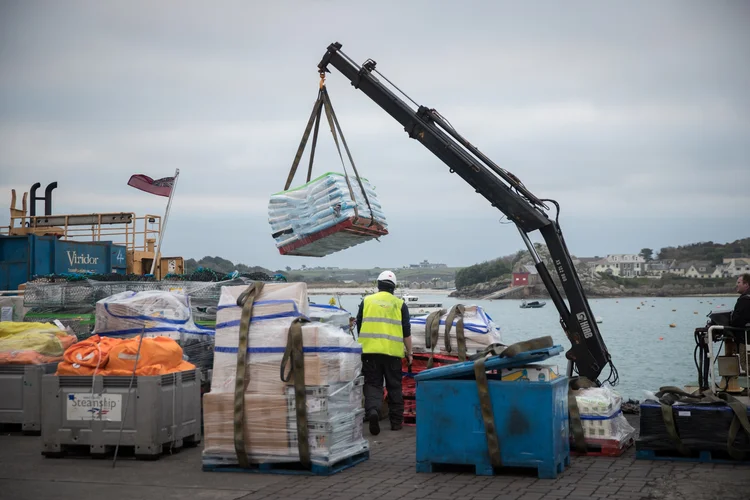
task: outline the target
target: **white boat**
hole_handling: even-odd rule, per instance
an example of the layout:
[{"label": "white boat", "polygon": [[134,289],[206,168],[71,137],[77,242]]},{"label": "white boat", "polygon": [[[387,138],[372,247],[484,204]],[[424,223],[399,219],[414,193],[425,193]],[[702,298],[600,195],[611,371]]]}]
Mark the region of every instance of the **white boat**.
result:
[{"label": "white boat", "polygon": [[410,317],[424,316],[436,311],[438,311],[443,308],[443,304],[440,302],[420,302],[419,297],[417,296],[406,293],[401,297],[406,304],[409,311]]}]

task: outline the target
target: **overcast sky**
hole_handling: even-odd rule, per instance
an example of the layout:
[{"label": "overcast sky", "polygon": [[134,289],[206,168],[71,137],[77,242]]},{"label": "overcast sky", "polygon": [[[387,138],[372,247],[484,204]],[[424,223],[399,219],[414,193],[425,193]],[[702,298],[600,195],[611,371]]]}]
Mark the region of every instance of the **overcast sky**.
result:
[{"label": "overcast sky", "polygon": [[[750,3],[739,1],[614,2],[384,1],[143,1],[111,2],[0,0],[0,225],[7,223],[10,188],[26,192],[33,183],[59,182],[53,201],[56,214],[125,211],[162,214],[167,200],[126,186],[131,174],[142,173],[157,179],[181,171],[164,245],[165,254],[199,258],[207,254],[274,269],[287,266],[395,267],[424,260],[464,266],[524,249],[515,226],[499,224],[501,214],[419,143],[408,138],[399,124],[333,68],[327,86],[358,168],[375,186],[389,222],[390,236],[321,259],[280,256],[266,220],[269,195],[282,189],[317,92],[317,64],[331,42],[341,41],[345,53],[359,63],[374,58],[381,72],[419,103],[439,110],[469,140],[500,165],[517,175],[537,197],[557,199],[562,208],[560,220],[571,253],[580,256],[626,253],[709,240],[722,243],[750,236]],[[315,173],[342,170],[330,135],[321,135]],[[304,183],[302,168],[294,184]]]}]

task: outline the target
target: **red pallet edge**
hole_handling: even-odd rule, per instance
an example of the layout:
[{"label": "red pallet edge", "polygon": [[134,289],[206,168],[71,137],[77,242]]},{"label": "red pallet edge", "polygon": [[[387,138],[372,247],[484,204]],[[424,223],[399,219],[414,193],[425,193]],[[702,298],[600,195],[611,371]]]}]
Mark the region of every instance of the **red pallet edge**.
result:
[{"label": "red pallet edge", "polygon": [[365,222],[354,222],[355,218],[350,218],[331,227],[278,248],[281,255],[286,255],[300,248],[315,242],[326,237],[339,232],[348,232],[356,235],[367,236],[374,238],[389,234],[385,228],[376,222],[369,225],[372,219],[358,219]]},{"label": "red pallet edge", "polygon": [[580,452],[575,448],[573,439],[570,440],[571,448],[570,455],[579,456],[597,456],[618,457],[625,453],[634,443],[634,438],[631,437],[622,442],[614,440],[587,439],[586,443],[588,450],[584,453]]}]

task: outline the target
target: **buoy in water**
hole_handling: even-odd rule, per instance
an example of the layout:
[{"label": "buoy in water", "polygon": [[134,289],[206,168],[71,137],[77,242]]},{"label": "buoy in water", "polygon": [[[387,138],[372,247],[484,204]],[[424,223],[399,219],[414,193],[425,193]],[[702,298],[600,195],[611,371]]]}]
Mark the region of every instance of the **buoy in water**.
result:
[{"label": "buoy in water", "polygon": [[663,341],[663,337],[659,337],[659,340],[662,341]]},{"label": "buoy in water", "polygon": [[669,325],[671,329],[672,328],[675,328],[676,326],[677,325],[673,323]]}]

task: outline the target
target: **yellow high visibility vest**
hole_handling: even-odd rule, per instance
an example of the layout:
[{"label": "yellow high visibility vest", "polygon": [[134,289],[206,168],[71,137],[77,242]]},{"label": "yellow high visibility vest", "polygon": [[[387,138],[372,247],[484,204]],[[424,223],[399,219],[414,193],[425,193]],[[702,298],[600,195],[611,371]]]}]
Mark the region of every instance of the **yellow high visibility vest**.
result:
[{"label": "yellow high visibility vest", "polygon": [[404,349],[401,308],[404,302],[390,293],[381,291],[364,298],[362,323],[358,338],[358,342],[362,345],[362,352],[382,354],[404,358]]}]

